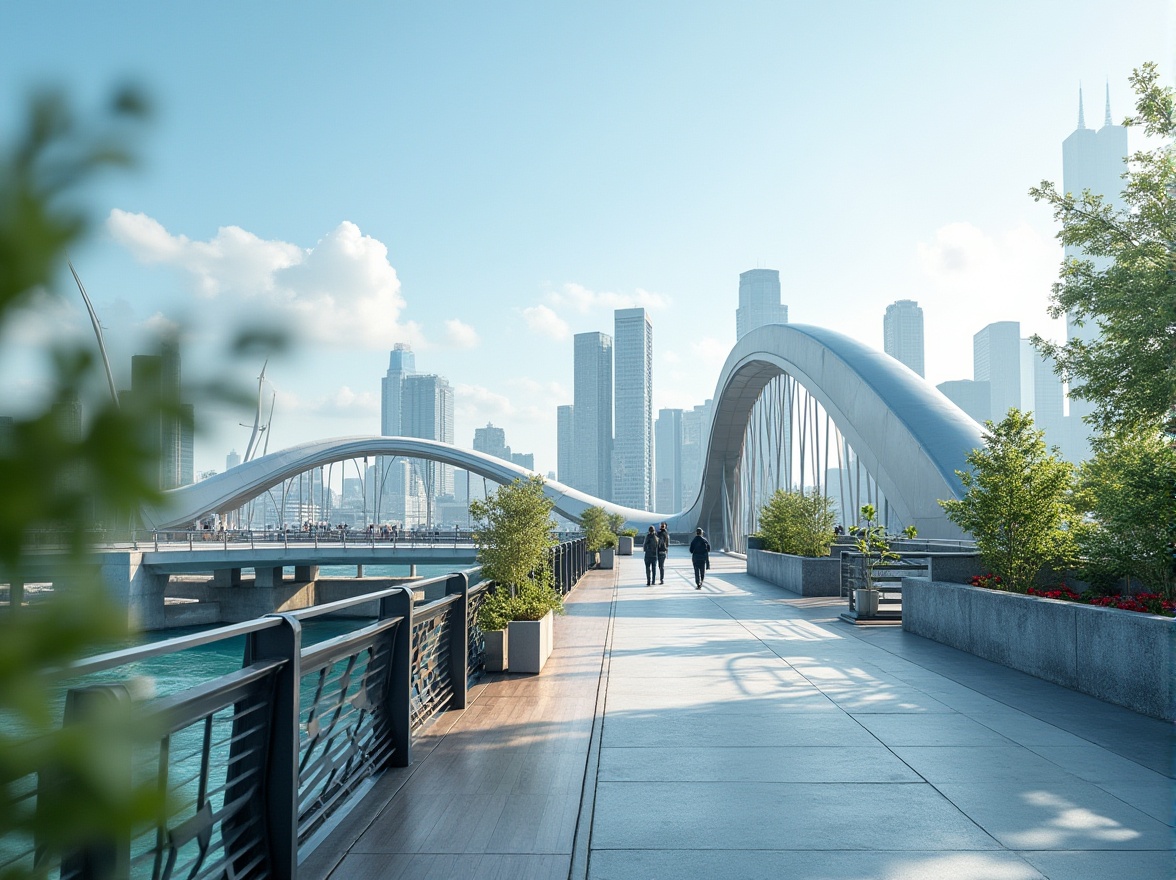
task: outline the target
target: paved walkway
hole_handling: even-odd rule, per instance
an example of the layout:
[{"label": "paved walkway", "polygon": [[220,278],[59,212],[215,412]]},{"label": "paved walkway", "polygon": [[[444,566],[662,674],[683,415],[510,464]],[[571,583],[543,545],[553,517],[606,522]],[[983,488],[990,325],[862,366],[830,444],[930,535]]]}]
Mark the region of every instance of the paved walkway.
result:
[{"label": "paved walkway", "polygon": [[466,876],[516,878],[820,878],[824,880],[1167,878],[1176,875],[1173,853],[1173,727],[891,628],[856,628],[836,620],[841,602],[796,598],[746,575],[741,561],[716,555],[706,586],[696,592],[687,557],[672,555],[666,585],[646,588],[640,558],[622,558],[617,573],[592,572],[573,594],[568,615],[557,620],[557,651],[540,677],[505,676],[477,686],[465,713],[447,713],[415,747],[413,767],[386,775],[303,867],[303,877],[351,880]]}]

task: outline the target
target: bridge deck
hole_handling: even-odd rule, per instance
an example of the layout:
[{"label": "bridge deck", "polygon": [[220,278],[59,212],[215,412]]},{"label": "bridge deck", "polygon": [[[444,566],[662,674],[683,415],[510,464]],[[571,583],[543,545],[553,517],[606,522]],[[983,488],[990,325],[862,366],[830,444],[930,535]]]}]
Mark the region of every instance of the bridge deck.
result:
[{"label": "bridge deck", "polygon": [[557,649],[541,677],[497,676],[473,689],[469,709],[445,716],[414,747],[414,766],[387,774],[302,866],[303,879],[366,880],[427,877],[582,878],[1001,878],[1169,877],[1173,870],[1173,731],[1168,725],[891,628],[855,628],[837,621],[839,600],[794,598],[745,574],[741,561],[716,555],[710,580],[696,592],[685,555],[671,555],[666,586],[645,588],[640,558],[621,558],[615,572],[592,572],[572,595],[567,616],[557,620]]}]

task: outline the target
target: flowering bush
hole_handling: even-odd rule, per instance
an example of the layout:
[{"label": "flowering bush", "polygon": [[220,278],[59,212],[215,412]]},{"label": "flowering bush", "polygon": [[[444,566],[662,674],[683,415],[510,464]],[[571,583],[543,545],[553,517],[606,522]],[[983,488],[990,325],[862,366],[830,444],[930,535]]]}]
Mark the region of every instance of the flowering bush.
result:
[{"label": "flowering bush", "polygon": [[[1117,595],[1107,596],[1088,591],[1079,594],[1063,584],[1056,587],[1040,588],[1028,587],[1027,595],[1057,600],[1075,602],[1136,612],[1176,617],[1176,602],[1170,601],[1159,594],[1146,592],[1130,595]],[[970,585],[989,589],[1006,590],[999,576],[991,574],[973,576],[970,580]]]},{"label": "flowering bush", "polygon": [[971,578],[970,583],[973,586],[981,587],[989,589],[1006,589],[1003,585],[1001,577],[994,574],[990,573],[982,575],[976,575]]}]

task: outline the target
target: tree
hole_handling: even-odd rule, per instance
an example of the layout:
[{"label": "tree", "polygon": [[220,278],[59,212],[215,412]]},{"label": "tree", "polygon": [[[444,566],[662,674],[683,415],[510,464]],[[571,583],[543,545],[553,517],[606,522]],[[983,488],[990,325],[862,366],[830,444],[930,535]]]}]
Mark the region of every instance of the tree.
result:
[{"label": "tree", "polygon": [[1102,436],[1095,441],[1095,457],[1082,464],[1079,475],[1080,499],[1092,522],[1080,539],[1084,577],[1097,589],[1109,590],[1125,578],[1132,578],[1170,598],[1176,593],[1176,448],[1166,442],[1157,430],[1140,434]]},{"label": "tree", "polygon": [[595,552],[601,549],[617,546],[617,539],[612,527],[612,519],[602,507],[590,507],[581,515],[580,523],[585,535],[588,550]]},{"label": "tree", "polygon": [[836,513],[833,501],[815,488],[807,492],[778,489],[759,511],[759,533],[766,549],[774,552],[813,557],[826,556],[833,541]]},{"label": "tree", "polygon": [[[44,877],[53,872],[67,853],[129,835],[136,822],[153,820],[163,807],[150,779],[137,786],[109,771],[111,749],[151,736],[123,712],[95,714],[63,730],[54,700],[58,690],[42,675],[45,667],[62,667],[127,636],[127,615],[106,594],[87,545],[96,506],[125,523],[147,501],[159,497],[150,476],[158,454],[142,442],[149,418],[160,419],[159,401],[120,409],[105,392],[90,399],[89,390],[99,378],[97,359],[82,345],[61,341],[50,351],[48,389],[38,409],[14,419],[0,434],[0,481],[5,497],[0,509],[0,583],[9,585],[9,607],[0,607],[0,839],[20,850],[22,841],[37,841],[37,860],[8,861],[15,853],[6,851],[0,876],[7,880]],[[21,315],[36,309],[65,270],[65,251],[82,240],[91,226],[79,195],[103,169],[133,164],[133,126],[146,115],[145,105],[134,91],[120,91],[99,121],[80,120],[60,94],[41,94],[31,102],[25,131],[10,145],[0,146],[0,338]],[[33,548],[30,534],[48,528],[66,540],[66,560],[56,584],[69,583],[33,610],[21,608],[21,588]],[[80,439],[63,430],[54,406],[85,400],[89,416]],[[42,783],[35,800],[24,796],[34,778]]]},{"label": "tree", "polygon": [[496,590],[484,601],[479,613],[479,624],[486,630],[502,629],[509,620],[530,620],[542,618],[549,610],[562,611],[562,599],[553,587],[553,575],[548,560],[548,552],[558,544],[551,515],[553,504],[543,493],[544,479],[534,475],[526,479],[520,478],[490,494],[485,500],[476,500],[470,503],[470,515],[480,523],[474,531],[474,539],[479,544],[478,558],[482,565],[483,576],[496,584]]},{"label": "tree", "polygon": [[1046,450],[1044,432],[1034,429],[1032,418],[1013,408],[999,424],[986,423],[985,447],[972,450],[966,459],[972,470],[956,472],[966,490],[963,499],[940,500],[950,519],[974,537],[983,561],[1000,577],[1007,588],[1024,593],[1047,565],[1059,570],[1074,563],[1080,520],[1073,503],[1073,466]]},{"label": "tree", "polygon": [[860,507],[860,517],[865,525],[852,527],[851,531],[856,549],[862,554],[866,589],[875,589],[875,574],[878,567],[886,563],[899,560],[901,556],[891,550],[890,538],[884,525],[877,521],[877,510],[873,505],[867,504]]},{"label": "tree", "polygon": [[[1057,238],[1065,245],[1080,247],[1089,258],[1067,259],[1053,290],[1049,312],[1055,318],[1068,313],[1080,323],[1095,321],[1099,327],[1099,339],[1088,344],[1076,338],[1059,345],[1033,336],[1037,348],[1056,360],[1059,372],[1070,384],[1070,394],[1097,404],[1090,421],[1103,432],[1135,431],[1166,423],[1169,435],[1176,435],[1176,151],[1176,91],[1159,86],[1157,65],[1148,62],[1134,71],[1130,79],[1136,94],[1136,115],[1125,122],[1164,142],[1161,146],[1132,154],[1123,190],[1125,210],[1116,212],[1100,195],[1061,193],[1048,180],[1029,191],[1033,199],[1049,204],[1061,226]],[[1107,258],[1113,262],[1101,269],[1090,258]]]}]

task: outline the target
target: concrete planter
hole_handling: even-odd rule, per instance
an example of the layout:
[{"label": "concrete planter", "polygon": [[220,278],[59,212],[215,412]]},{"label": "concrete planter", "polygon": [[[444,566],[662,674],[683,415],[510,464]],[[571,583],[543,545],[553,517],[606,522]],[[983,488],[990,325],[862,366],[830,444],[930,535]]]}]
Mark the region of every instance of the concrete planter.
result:
[{"label": "concrete planter", "polygon": [[508,629],[484,632],[485,645],[484,666],[486,672],[502,672],[508,669],[509,659],[509,642]]},{"label": "concrete planter", "polygon": [[618,536],[618,546],[616,550],[617,555],[629,556],[633,555],[633,550],[634,540],[632,536]]},{"label": "concrete planter", "polygon": [[879,590],[869,589],[854,589],[854,611],[858,617],[874,617],[878,615],[880,594]]},{"label": "concrete planter", "polygon": [[1153,717],[1176,721],[1176,690],[1170,670],[1176,659],[1176,619],[917,578],[903,580],[903,625],[906,630],[1015,669]]},{"label": "concrete planter", "polygon": [[840,560],[832,557],[803,557],[749,548],[747,554],[747,572],[753,576],[802,596],[840,596]]},{"label": "concrete planter", "polygon": [[552,652],[554,636],[554,612],[550,611],[539,621],[511,621],[508,626],[508,637],[510,645],[510,671],[516,673],[539,673]]},{"label": "concrete planter", "polygon": [[599,568],[604,569],[613,569],[615,564],[615,548],[604,548],[598,551],[599,564]]}]

